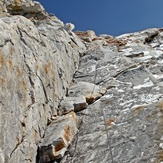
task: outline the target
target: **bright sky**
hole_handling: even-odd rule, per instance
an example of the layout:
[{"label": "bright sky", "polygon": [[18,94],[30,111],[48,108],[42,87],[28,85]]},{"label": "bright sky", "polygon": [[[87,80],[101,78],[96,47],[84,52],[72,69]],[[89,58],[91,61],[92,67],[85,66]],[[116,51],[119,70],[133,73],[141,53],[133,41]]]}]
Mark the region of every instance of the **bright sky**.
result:
[{"label": "bright sky", "polygon": [[54,14],[65,23],[72,22],[75,26],[75,30],[79,30],[83,31],[90,30],[94,30],[98,34],[107,34],[116,36],[124,33],[128,33],[143,30],[148,28],[163,27],[163,0],[37,0],[42,4],[48,13],[52,13]]}]

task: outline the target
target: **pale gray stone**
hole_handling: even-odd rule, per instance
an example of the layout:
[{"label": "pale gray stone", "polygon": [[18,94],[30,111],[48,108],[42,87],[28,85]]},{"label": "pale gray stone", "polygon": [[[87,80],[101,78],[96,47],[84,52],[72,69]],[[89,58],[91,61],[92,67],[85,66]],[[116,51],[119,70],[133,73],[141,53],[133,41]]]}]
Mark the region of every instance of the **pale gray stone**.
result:
[{"label": "pale gray stone", "polygon": [[123,35],[116,37],[105,35],[96,36],[95,32],[90,30],[85,32],[80,32],[72,33],[74,26],[70,24],[65,24],[54,15],[46,13],[43,7],[37,2],[30,0],[2,0],[0,3],[0,112],[0,162],[9,163],[25,163],[46,162],[50,161],[66,163],[70,162],[77,163],[92,163],[124,162],[159,163],[163,161],[162,155],[163,131],[162,125],[163,113],[163,51],[163,29],[154,28],[143,31]]},{"label": "pale gray stone", "polygon": [[59,111],[59,115],[62,115],[67,113],[71,111],[73,111],[77,112],[82,110],[86,108],[87,104],[86,102],[86,98],[83,96],[79,96],[75,97],[66,97],[60,104]]},{"label": "pale gray stone", "polygon": [[[93,82],[102,87],[107,88],[107,92],[97,101],[87,107],[87,109],[78,113],[80,125],[79,128],[79,132],[74,142],[68,152],[61,161],[63,163],[69,162],[76,163],[86,162],[100,163],[98,162],[106,163],[114,161],[115,162],[139,162],[144,163],[149,162],[153,163],[162,161],[162,139],[163,131],[161,126],[162,118],[162,102],[163,98],[162,81],[162,53],[155,50],[160,50],[158,45],[156,48],[153,44],[158,44],[159,46],[162,39],[162,30],[156,29],[150,29],[139,33],[127,34],[116,38],[119,39],[127,40],[126,45],[120,47],[118,50],[109,48],[111,46],[105,46],[87,51],[84,54],[80,59],[80,63],[79,68],[75,75],[75,80],[79,82],[79,83],[84,81],[93,83]],[[107,139],[107,132],[109,137]],[[110,151],[111,149],[112,157]]]},{"label": "pale gray stone", "polygon": [[[58,107],[60,102],[65,95],[73,78],[74,73],[78,67],[79,57],[79,52],[82,48],[77,46],[81,44],[84,49],[84,44],[78,39],[74,38],[75,34],[71,35],[63,29],[56,29],[55,23],[59,26],[63,26],[62,22],[58,19],[53,17],[51,21],[50,19],[48,25],[46,21],[36,25],[33,24],[32,21],[22,16],[16,15],[18,16],[2,17],[0,20],[1,37],[0,38],[0,67],[1,71],[0,76],[0,126],[1,133],[0,138],[0,145],[1,149],[0,154],[0,159],[5,162],[19,162],[24,163],[29,161],[33,163],[36,162],[37,149],[39,143],[44,136],[48,121],[53,115],[57,115]],[[30,13],[30,6],[31,5],[41,6],[36,2],[28,1],[31,3],[28,7],[28,2],[22,1],[23,5],[27,5]],[[70,43],[71,39],[75,39],[77,43],[76,48],[73,48]],[[6,5],[10,7],[10,1],[6,1]],[[16,4],[12,3],[11,7]],[[35,8],[31,9],[31,10],[35,10]]]},{"label": "pale gray stone", "polygon": [[75,113],[73,112],[72,112],[65,115],[58,117],[56,117],[48,127],[48,129],[46,130],[44,138],[39,150],[40,154],[39,162],[42,163],[53,161],[57,159],[59,159],[63,157],[65,152],[67,149],[68,145],[72,142],[73,138],[77,132],[78,131],[77,126],[77,118]]},{"label": "pale gray stone", "polygon": [[71,97],[73,97],[84,96],[86,100],[86,101],[88,104],[92,103],[96,100],[100,98],[106,91],[106,89],[102,88],[99,87],[101,86],[98,86],[92,83],[84,82],[76,82],[78,83],[74,83],[69,89],[68,95]]}]

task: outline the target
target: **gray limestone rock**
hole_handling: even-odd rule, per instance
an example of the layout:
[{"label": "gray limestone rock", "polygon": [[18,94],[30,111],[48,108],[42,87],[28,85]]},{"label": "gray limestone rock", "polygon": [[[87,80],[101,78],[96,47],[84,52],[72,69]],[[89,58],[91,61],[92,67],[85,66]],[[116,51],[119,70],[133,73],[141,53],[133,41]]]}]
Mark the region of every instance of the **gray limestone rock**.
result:
[{"label": "gray limestone rock", "polygon": [[[62,22],[55,18],[56,19],[49,20],[49,24],[46,22],[35,25],[28,19],[22,16],[16,15],[17,16],[3,17],[0,20],[0,78],[0,132],[1,130],[0,139],[0,162],[9,162],[7,163],[19,162],[23,163],[30,162],[36,162],[37,149],[39,143],[44,136],[48,121],[53,115],[57,115],[58,107],[60,102],[65,95],[73,78],[74,73],[78,67],[79,57],[79,52],[83,48],[84,50],[84,45],[75,35],[71,35],[63,29],[56,29],[55,25],[62,26]],[[72,47],[71,42],[74,38],[76,45],[75,49]],[[28,6],[28,2],[22,1],[23,4]],[[10,5],[10,1],[6,1],[7,5]],[[38,4],[35,1],[30,3]],[[77,45],[83,45],[80,47]]]},{"label": "gray limestone rock", "polygon": [[61,162],[83,163],[92,162],[94,163],[123,162],[159,163],[163,161],[162,154],[162,138],[163,132],[161,123],[163,114],[162,109],[163,92],[162,85],[162,53],[160,43],[162,39],[162,30],[158,29],[151,29],[138,33],[129,34],[117,37],[119,39],[127,40],[126,45],[122,46],[118,49],[113,49],[108,46],[102,46],[99,48],[86,51],[80,59],[80,63],[79,68],[75,75],[75,80],[79,82],[91,82],[95,81],[96,85],[106,88],[107,92],[98,100],[94,103],[90,104],[87,109],[77,113],[79,120],[79,132],[76,137],[68,152],[64,157]]},{"label": "gray limestone rock", "polygon": [[76,97],[66,97],[60,104],[59,111],[59,115],[62,115],[67,113],[71,111],[73,111],[77,112],[82,110],[86,108],[87,104],[86,99],[84,96],[78,96]]},{"label": "gray limestone rock", "polygon": [[78,83],[74,83],[69,89],[68,95],[71,97],[73,97],[84,96],[86,100],[87,103],[89,104],[93,103],[93,102],[101,97],[106,91],[106,89],[102,88],[101,88],[98,86],[92,83],[84,82],[76,82]]},{"label": "gray limestone rock", "polygon": [[42,163],[48,162],[52,161],[57,160],[63,157],[66,150],[69,144],[72,142],[73,138],[77,132],[78,131],[77,126],[77,118],[75,113],[73,112],[72,112],[65,115],[58,117],[56,117],[48,127],[45,133],[44,139],[42,141],[41,145],[39,149],[40,159],[39,157],[39,162]]},{"label": "gray limestone rock", "polygon": [[72,31],[74,27],[71,23],[65,24],[54,15],[46,13],[40,3],[30,0],[2,0],[0,3],[0,132],[0,162],[5,163],[31,163],[40,162],[45,163],[49,162],[76,163],[106,163],[110,162],[125,163],[159,163],[163,162],[163,127],[162,129],[163,110],[163,29],[148,29],[144,31],[113,37],[109,35],[104,35],[96,36],[95,32],[90,30],[85,32],[77,31],[76,34]]}]

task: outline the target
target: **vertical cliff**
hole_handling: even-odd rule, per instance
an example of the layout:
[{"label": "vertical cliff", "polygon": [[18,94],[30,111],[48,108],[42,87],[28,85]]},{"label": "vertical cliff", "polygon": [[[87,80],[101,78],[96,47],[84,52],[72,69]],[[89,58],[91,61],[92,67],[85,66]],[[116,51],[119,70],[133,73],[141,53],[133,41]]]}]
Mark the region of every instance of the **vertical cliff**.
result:
[{"label": "vertical cliff", "polygon": [[95,32],[90,30],[84,32],[80,31],[72,32],[74,25],[70,23],[65,24],[55,16],[46,12],[40,3],[30,0],[1,0],[0,3],[0,132],[0,163],[47,163],[51,162],[74,163],[116,163],[163,163],[163,157],[163,81],[163,29],[150,29],[143,31],[114,37],[109,35],[105,35],[96,36]]},{"label": "vertical cliff", "polygon": [[58,111],[58,106],[63,97],[66,94],[72,79],[74,73],[78,67],[79,59],[79,53],[85,48],[84,45],[72,31],[64,25],[64,23],[54,16],[49,16],[38,2],[32,2],[31,0],[25,1],[10,1],[1,1],[0,36],[0,115],[0,162],[11,163],[36,162],[36,158],[38,145],[43,137],[46,128],[52,116],[56,116]]}]

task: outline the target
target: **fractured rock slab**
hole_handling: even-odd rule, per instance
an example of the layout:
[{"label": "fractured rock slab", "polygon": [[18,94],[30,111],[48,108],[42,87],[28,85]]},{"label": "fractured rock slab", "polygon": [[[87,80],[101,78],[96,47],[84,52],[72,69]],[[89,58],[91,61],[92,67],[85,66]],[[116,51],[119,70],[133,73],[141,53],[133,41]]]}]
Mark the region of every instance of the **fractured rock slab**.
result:
[{"label": "fractured rock slab", "polygon": [[87,105],[86,100],[84,96],[79,96],[81,97],[67,97],[60,103],[59,114],[60,115],[65,114],[71,111],[73,111],[77,112],[82,110],[86,108]]},{"label": "fractured rock slab", "polygon": [[81,96],[81,95],[85,97],[87,103],[89,104],[93,103],[93,102],[101,97],[106,91],[106,89],[96,85],[92,83],[84,82],[78,82],[76,83],[70,87],[68,94],[70,97],[74,97]]},{"label": "fractured rock slab", "polygon": [[73,112],[63,116],[57,117],[48,127],[45,133],[45,135],[42,143],[39,150],[40,160],[39,159],[40,163],[42,163],[49,162],[58,159],[60,159],[64,154],[67,149],[67,148],[72,141],[74,137],[78,130],[77,127],[77,121],[78,121],[75,113]]}]

